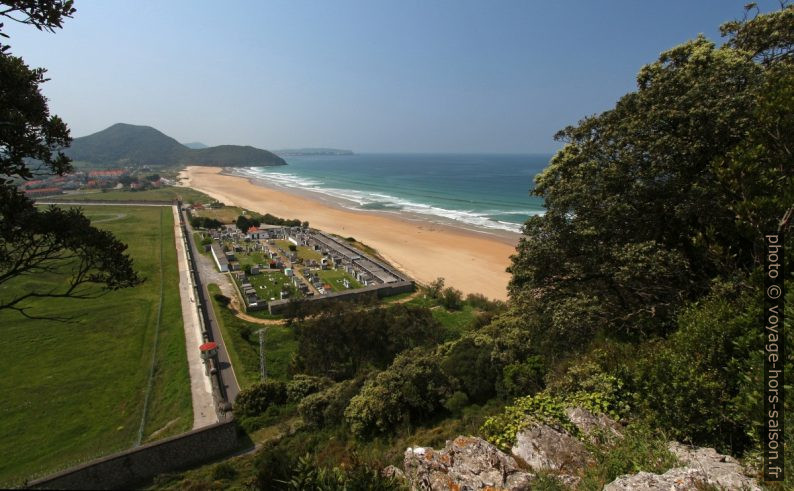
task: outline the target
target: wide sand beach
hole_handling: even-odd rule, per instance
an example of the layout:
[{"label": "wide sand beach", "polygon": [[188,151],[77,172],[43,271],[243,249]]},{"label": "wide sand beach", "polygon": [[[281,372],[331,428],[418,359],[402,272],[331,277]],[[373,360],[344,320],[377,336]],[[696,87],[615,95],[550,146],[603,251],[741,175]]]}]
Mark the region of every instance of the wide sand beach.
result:
[{"label": "wide sand beach", "polygon": [[505,271],[510,262],[509,258],[514,252],[519,235],[514,233],[483,233],[454,226],[433,223],[421,218],[414,219],[400,215],[347,209],[315,193],[300,193],[270,186],[261,182],[253,183],[250,179],[222,173],[223,168],[190,166],[181,174],[182,184],[203,192],[229,205],[234,205],[262,213],[267,213],[286,218],[296,218],[309,221],[311,226],[346,237],[352,236],[374,248],[387,260],[421,283],[428,283],[438,277],[444,277],[447,284],[467,293],[481,293],[490,298],[503,300],[507,298],[506,288],[510,275]]}]

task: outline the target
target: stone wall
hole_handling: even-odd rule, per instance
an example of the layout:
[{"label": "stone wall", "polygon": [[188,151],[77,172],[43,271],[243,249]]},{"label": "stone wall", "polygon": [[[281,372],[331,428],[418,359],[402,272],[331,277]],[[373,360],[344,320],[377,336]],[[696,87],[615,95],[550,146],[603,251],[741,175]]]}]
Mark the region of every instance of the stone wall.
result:
[{"label": "stone wall", "polygon": [[29,487],[37,489],[128,489],[146,482],[161,473],[175,471],[208,462],[232,453],[239,448],[236,424],[232,421],[212,425],[173,437],[148,444],[96,460],[29,483]]}]

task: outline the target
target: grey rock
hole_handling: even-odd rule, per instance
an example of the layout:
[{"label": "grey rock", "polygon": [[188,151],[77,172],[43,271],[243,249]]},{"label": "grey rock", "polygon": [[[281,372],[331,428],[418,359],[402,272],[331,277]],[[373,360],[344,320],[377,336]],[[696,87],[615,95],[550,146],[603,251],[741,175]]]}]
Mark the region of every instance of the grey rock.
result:
[{"label": "grey rock", "polygon": [[622,426],[617,422],[608,416],[603,414],[596,415],[585,409],[578,407],[570,407],[565,410],[566,415],[573,424],[577,427],[579,431],[593,443],[608,442],[612,442],[618,439],[622,438]]},{"label": "grey rock", "polygon": [[383,476],[389,478],[394,478],[400,480],[407,480],[405,473],[399,468],[393,465],[389,465],[381,471]]},{"label": "grey rock", "polygon": [[404,458],[405,475],[411,484],[412,489],[431,490],[474,490],[486,488],[512,490],[529,490],[534,476],[520,469],[514,458],[502,452],[493,445],[479,438],[461,436],[452,441],[447,441],[445,448],[439,451],[426,447],[407,448]]},{"label": "grey rock", "polygon": [[516,437],[516,442],[511,451],[514,456],[521,459],[534,470],[548,470],[558,472],[575,473],[587,466],[592,458],[582,442],[566,433],[544,424],[537,424],[518,433]]},{"label": "grey rock", "polygon": [[632,475],[621,476],[614,481],[604,486],[604,491],[640,490],[647,491],[661,491],[694,489],[700,487],[712,486],[725,491],[760,491],[761,489],[755,480],[744,475],[744,470],[739,462],[732,457],[720,454],[712,448],[689,447],[676,442],[669,442],[668,448],[685,466],[671,469],[661,475],[644,472]]},{"label": "grey rock", "polygon": [[692,447],[675,442],[668,442],[668,450],[688,467],[700,470],[706,475],[708,484],[716,486],[726,490],[761,490],[755,479],[745,476],[745,470],[739,462],[731,456],[720,454],[713,448]]},{"label": "grey rock", "polygon": [[695,489],[706,482],[706,476],[700,470],[689,468],[674,468],[661,475],[647,472],[642,472],[632,475],[620,476],[614,481],[604,486],[603,491],[665,491],[690,490]]}]

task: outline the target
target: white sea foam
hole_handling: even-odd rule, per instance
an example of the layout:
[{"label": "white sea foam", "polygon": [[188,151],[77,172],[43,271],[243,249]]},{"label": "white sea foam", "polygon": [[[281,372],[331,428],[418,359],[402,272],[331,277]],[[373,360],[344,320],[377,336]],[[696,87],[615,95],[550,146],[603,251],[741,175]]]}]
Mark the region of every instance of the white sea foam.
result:
[{"label": "white sea foam", "polygon": [[239,175],[262,180],[270,184],[283,187],[300,189],[320,193],[338,199],[353,209],[363,209],[390,212],[404,212],[431,217],[438,217],[481,228],[514,232],[520,232],[521,224],[495,219],[494,216],[508,215],[525,217],[544,213],[536,210],[489,210],[485,211],[463,210],[455,210],[416,202],[384,193],[328,187],[323,187],[323,182],[318,180],[299,176],[290,173],[267,170],[259,168],[245,168],[234,171]]}]

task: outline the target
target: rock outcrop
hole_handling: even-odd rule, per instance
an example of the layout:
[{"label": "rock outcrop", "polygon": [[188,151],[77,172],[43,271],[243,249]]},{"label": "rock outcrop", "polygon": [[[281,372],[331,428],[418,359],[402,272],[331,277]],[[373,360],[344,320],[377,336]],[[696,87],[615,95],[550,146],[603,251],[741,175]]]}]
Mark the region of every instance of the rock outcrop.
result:
[{"label": "rock outcrop", "polygon": [[669,442],[668,448],[685,466],[670,469],[663,474],[654,474],[646,472],[622,476],[604,487],[604,491],[644,490],[649,491],[686,490],[711,486],[728,491],[734,490],[761,491],[755,480],[746,476],[740,463],[732,457],[720,454],[711,448],[689,447],[676,442]]},{"label": "rock outcrop", "polygon": [[404,462],[405,475],[413,489],[424,490],[473,490],[482,489],[529,490],[534,476],[520,469],[515,459],[501,451],[491,444],[479,438],[461,436],[452,441],[448,441],[444,449],[438,451],[427,447],[408,448],[405,453]]},{"label": "rock outcrop", "polygon": [[570,407],[565,410],[566,415],[572,423],[576,426],[580,433],[590,441],[594,443],[605,442],[612,442],[618,439],[622,438],[622,426],[617,422],[605,414],[596,415],[589,411],[579,407]]},{"label": "rock outcrop", "polygon": [[544,424],[539,424],[530,427],[518,433],[516,437],[516,442],[511,450],[512,454],[521,459],[534,470],[547,470],[556,472],[575,473],[586,466],[591,458],[583,443],[565,432],[556,429]]}]

